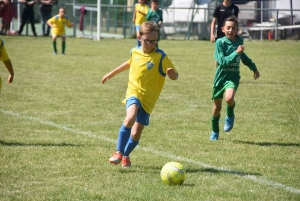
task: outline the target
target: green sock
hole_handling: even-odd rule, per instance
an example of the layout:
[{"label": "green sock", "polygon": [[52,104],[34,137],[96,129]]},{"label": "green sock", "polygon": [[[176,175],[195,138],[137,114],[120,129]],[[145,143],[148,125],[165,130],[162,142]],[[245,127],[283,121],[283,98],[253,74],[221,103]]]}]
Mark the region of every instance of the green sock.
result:
[{"label": "green sock", "polygon": [[62,42],[62,53],[65,53],[66,43],[67,42]]},{"label": "green sock", "polygon": [[52,42],[54,51],[57,52],[56,43],[56,41],[54,41]]},{"label": "green sock", "polygon": [[230,106],[226,104],[226,113],[228,117],[233,117],[234,116],[234,112],[235,102],[233,106]]},{"label": "green sock", "polygon": [[217,117],[212,116],[211,123],[212,121],[212,131],[217,132],[219,132],[219,125],[220,115]]}]

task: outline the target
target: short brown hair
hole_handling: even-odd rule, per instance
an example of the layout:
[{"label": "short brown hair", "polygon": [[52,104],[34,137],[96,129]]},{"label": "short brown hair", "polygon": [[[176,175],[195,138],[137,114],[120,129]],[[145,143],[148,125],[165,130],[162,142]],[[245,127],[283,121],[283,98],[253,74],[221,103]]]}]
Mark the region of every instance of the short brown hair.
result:
[{"label": "short brown hair", "polygon": [[143,23],[142,24],[140,27],[140,28],[139,32],[141,36],[144,35],[146,35],[152,32],[153,31],[157,32],[159,35],[159,31],[160,31],[156,23],[151,21],[147,21]]}]

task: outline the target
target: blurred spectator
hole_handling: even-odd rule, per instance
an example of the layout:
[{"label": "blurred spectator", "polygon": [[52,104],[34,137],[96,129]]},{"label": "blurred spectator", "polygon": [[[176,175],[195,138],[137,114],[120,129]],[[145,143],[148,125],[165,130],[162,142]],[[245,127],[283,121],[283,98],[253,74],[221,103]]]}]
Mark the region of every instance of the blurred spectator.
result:
[{"label": "blurred spectator", "polygon": [[50,27],[47,23],[47,22],[52,16],[52,10],[53,4],[57,4],[57,0],[39,0],[40,4],[40,8],[42,31],[42,35],[45,36],[49,36],[50,32]]},{"label": "blurred spectator", "polygon": [[0,17],[2,18],[2,22],[1,33],[4,35],[9,34],[10,30],[10,24],[14,16],[15,18],[16,16],[16,10],[15,5],[10,2],[10,0],[1,0],[0,3]]},{"label": "blurred spectator", "polygon": [[33,31],[34,36],[37,36],[34,23],[35,23],[34,8],[35,0],[19,0],[20,3],[24,3],[24,7],[23,9],[22,16],[20,28],[18,32],[18,33],[20,36],[24,27],[27,22],[28,18],[31,25],[32,33]]}]

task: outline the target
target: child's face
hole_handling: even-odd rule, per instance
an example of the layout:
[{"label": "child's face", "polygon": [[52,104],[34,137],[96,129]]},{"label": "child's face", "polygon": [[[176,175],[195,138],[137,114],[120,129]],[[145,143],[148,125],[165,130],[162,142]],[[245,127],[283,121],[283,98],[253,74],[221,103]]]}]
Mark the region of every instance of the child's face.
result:
[{"label": "child's face", "polygon": [[137,1],[141,4],[145,4],[145,0],[139,0]]},{"label": "child's face", "polygon": [[231,21],[226,21],[223,27],[222,26],[222,31],[228,39],[233,40],[234,40],[236,35],[238,31],[238,28],[236,23]]},{"label": "child's face", "polygon": [[157,2],[152,2],[151,5],[151,9],[153,10],[157,10],[159,5],[158,4]]},{"label": "child's face", "polygon": [[64,17],[65,15],[65,10],[63,9],[59,9],[59,15],[60,17]]},{"label": "child's face", "polygon": [[157,45],[158,33],[154,31],[150,32],[149,34],[145,35],[139,36],[139,41],[140,39],[141,43],[144,53],[150,53],[154,50],[156,43]]}]

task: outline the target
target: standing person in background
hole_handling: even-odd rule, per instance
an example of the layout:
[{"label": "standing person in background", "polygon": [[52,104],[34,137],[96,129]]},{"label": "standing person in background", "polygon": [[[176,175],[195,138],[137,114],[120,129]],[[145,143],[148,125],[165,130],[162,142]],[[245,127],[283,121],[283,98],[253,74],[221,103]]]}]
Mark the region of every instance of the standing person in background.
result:
[{"label": "standing person in background", "polygon": [[[47,22],[52,16],[52,10],[53,4],[57,4],[57,0],[40,0],[40,12],[41,16],[42,30],[42,35],[45,36],[49,36],[50,34],[50,27],[47,23]],[[46,28],[47,25],[47,30]]]},{"label": "standing person in background", "polygon": [[[14,72],[12,64],[10,59],[6,51],[5,44],[4,46],[4,41],[0,39],[0,60],[3,62],[9,73],[10,74],[7,80],[7,83],[9,83],[13,82],[14,74]],[[0,78],[0,92],[1,94],[1,89],[2,85],[1,76]]]},{"label": "standing person in background", "polygon": [[146,21],[146,15],[148,11],[149,8],[147,4],[146,5],[146,0],[138,0],[138,1],[137,5],[136,3],[134,9],[132,22],[135,24],[136,30],[137,46],[141,46],[141,43],[139,39],[139,33],[140,25],[144,22]]},{"label": "standing person in background", "polygon": [[[159,28],[160,29],[163,22],[163,14],[161,9],[159,9],[159,1],[157,0],[151,0],[151,9],[149,9],[146,16],[146,20],[148,21],[152,21],[156,23]],[[160,39],[160,35],[159,33],[158,40],[159,41]],[[158,48],[158,42],[156,45],[156,48]]]},{"label": "standing person in background", "polygon": [[[224,0],[222,4],[217,5],[217,6],[214,11],[213,15],[213,19],[211,25],[211,29],[210,38],[211,42],[215,42],[218,38],[221,38],[225,36],[225,35],[222,31],[222,25],[225,19],[233,15],[237,17],[238,17],[239,9],[237,6],[232,3],[231,4],[231,0]],[[217,30],[217,34],[215,37],[215,27],[216,23],[218,25]]]},{"label": "standing person in background", "polygon": [[32,33],[33,31],[34,36],[37,36],[34,23],[35,23],[34,8],[35,0],[20,0],[18,1],[25,4],[23,11],[22,16],[21,22],[22,20],[18,33],[20,36],[24,27],[27,22],[28,18],[31,25]]},{"label": "standing person in background", "polygon": [[56,15],[48,20],[47,23],[51,28],[52,26],[52,40],[54,52],[54,56],[55,55],[57,54],[56,41],[57,37],[60,36],[61,36],[62,40],[62,55],[65,55],[66,41],[65,26],[69,27],[69,28],[73,27],[73,23],[71,23],[70,19],[65,15],[65,11],[64,7],[59,9],[59,13],[60,14]]},{"label": "standing person in background", "polygon": [[2,35],[6,35],[9,34],[10,28],[10,24],[14,16],[13,7],[11,4],[10,0],[1,0],[0,3],[0,11],[2,19],[2,23],[1,32]]}]

